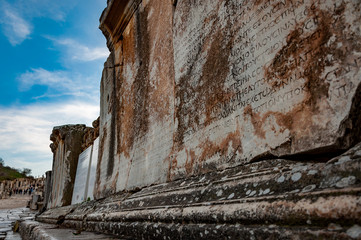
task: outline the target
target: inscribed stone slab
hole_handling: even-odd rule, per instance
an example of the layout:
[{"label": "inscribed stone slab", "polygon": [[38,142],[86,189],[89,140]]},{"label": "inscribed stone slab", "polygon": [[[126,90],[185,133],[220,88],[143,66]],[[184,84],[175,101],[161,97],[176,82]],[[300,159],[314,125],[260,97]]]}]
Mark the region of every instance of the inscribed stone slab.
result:
[{"label": "inscribed stone slab", "polygon": [[92,147],[93,146],[89,147],[79,155],[78,165],[76,175],[74,187],[73,191],[72,204],[82,203],[85,199],[86,201],[85,196],[87,189],[87,180],[89,171],[89,167],[91,156],[92,151]]},{"label": "inscribed stone slab", "polygon": [[241,1],[237,0],[223,1],[186,1],[179,1],[175,11],[174,24],[174,50],[176,94],[176,116],[177,126],[173,159],[171,176],[180,176],[200,170],[209,170],[229,167],[264,157],[322,151],[328,148],[338,149],[348,147],[354,137],[349,134],[347,128],[352,129],[359,118],[357,103],[360,97],[361,65],[361,24],[360,1],[329,1],[323,0]]},{"label": "inscribed stone slab", "polygon": [[90,200],[93,200],[94,198],[94,189],[96,178],[96,171],[98,160],[99,141],[99,138],[98,138],[93,142],[92,152],[89,170],[88,181],[88,185],[87,190],[86,199],[90,198]]}]

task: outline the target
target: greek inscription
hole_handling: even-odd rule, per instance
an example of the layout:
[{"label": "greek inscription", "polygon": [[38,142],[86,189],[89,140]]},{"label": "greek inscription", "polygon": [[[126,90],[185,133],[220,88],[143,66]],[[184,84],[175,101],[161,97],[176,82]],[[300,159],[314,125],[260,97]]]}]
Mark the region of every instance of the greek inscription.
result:
[{"label": "greek inscription", "polygon": [[[337,61],[340,54],[348,55],[348,44],[341,48],[331,41],[322,43],[334,52],[326,56],[326,61],[318,63],[315,59],[319,54],[320,48],[316,43],[325,36],[323,26],[324,22],[322,10],[334,15],[327,23],[339,28],[339,22],[344,20],[337,13],[345,1],[330,4],[325,0],[275,0],[263,1],[258,5],[249,0],[230,0],[223,2],[218,10],[205,17],[197,24],[192,25],[181,40],[181,47],[177,49],[175,61],[181,65],[177,74],[181,76],[188,74],[187,83],[190,89],[183,92],[187,100],[181,112],[188,116],[184,119],[184,125],[189,127],[185,132],[185,136],[190,136],[211,122],[226,118],[226,126],[233,124],[228,119],[242,118],[244,108],[251,106],[254,112],[261,113],[268,111],[283,111],[290,110],[309,96],[310,92],[308,80],[315,77],[313,73],[318,73],[321,81],[329,82],[329,97],[340,98],[347,96],[355,87],[352,83],[350,73],[357,72],[361,65],[361,57],[352,59],[347,57],[348,65],[339,65]],[[200,98],[194,97],[206,82],[202,82],[202,64],[207,63],[211,54],[209,50],[212,43],[218,35],[223,42],[219,45],[228,47],[226,66],[227,76],[222,84],[209,86]],[[334,42],[348,41],[345,36],[335,36]],[[201,99],[205,104],[198,104],[196,110],[193,106],[195,99]],[[273,66],[277,66],[275,72],[268,72]],[[204,7],[202,14],[212,10]],[[290,43],[290,38],[295,35],[297,39]],[[295,55],[295,48],[300,50]],[[320,73],[321,67],[326,70]],[[321,3],[328,7],[320,7]],[[217,55],[211,57],[217,60]],[[196,126],[190,122],[197,122]],[[222,20],[220,24],[216,22]],[[221,28],[221,33],[217,32]]]}]

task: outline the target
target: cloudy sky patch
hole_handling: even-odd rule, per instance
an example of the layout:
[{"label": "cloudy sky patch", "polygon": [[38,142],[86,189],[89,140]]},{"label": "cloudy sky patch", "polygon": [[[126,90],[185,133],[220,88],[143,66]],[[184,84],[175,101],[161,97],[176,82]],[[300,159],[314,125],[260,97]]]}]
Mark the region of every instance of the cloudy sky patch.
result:
[{"label": "cloudy sky patch", "polygon": [[49,137],[54,126],[69,124],[84,124],[91,126],[92,121],[99,117],[99,88],[103,64],[109,53],[106,47],[105,39],[98,27],[100,14],[106,5],[106,1],[100,0],[91,0],[87,1],[73,0],[54,1],[50,0],[0,0],[0,46],[2,54],[0,56],[1,71],[0,78],[0,156],[5,160],[5,164],[17,168],[31,168],[34,175],[41,175],[52,168],[52,154],[49,146],[50,142]]},{"label": "cloudy sky patch", "polygon": [[22,43],[25,39],[29,38],[29,37],[31,33],[32,26],[26,21],[21,17],[20,17],[18,13],[11,9],[6,7],[2,9],[2,11],[1,24],[4,35],[8,38],[8,40],[12,46],[15,46]]},{"label": "cloudy sky patch", "polygon": [[70,102],[46,104],[37,104],[13,108],[0,108],[0,134],[1,138],[0,145],[0,152],[6,164],[15,167],[19,161],[28,161],[27,167],[40,161],[46,161],[47,163],[39,169],[31,168],[35,174],[40,175],[45,171],[51,170],[52,156],[49,146],[50,142],[49,138],[53,127],[66,124],[85,124],[90,126],[95,116],[99,116],[99,107],[93,104],[84,102]]}]

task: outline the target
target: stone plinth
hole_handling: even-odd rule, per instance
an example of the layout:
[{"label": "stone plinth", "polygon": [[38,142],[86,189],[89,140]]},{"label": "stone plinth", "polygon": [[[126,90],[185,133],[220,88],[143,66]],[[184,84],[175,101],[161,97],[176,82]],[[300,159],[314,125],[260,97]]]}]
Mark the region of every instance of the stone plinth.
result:
[{"label": "stone plinth", "polygon": [[361,140],[361,115],[360,111],[361,87],[361,62],[360,3],[356,1],[237,1],[167,1],[120,1],[112,0],[101,18],[101,28],[107,37],[111,54],[104,67],[101,88],[101,101],[99,163],[97,171],[96,196],[101,197],[126,189],[132,189],[247,164],[254,161],[281,157],[285,159],[310,159],[326,160],[347,149]]},{"label": "stone plinth", "polygon": [[349,151],[326,162],[320,163],[306,161],[298,162],[281,159],[270,159],[221,171],[206,174],[144,188],[137,191],[124,191],[107,198],[67,207],[51,209],[36,218],[40,221],[83,230],[115,234],[120,238],[129,239],[267,239],[359,239],[361,235],[361,202],[360,198],[361,188],[361,143]]},{"label": "stone plinth", "polygon": [[44,239],[61,240],[67,239],[68,240],[90,239],[95,240],[113,240],[118,239],[113,236],[96,233],[93,233],[81,231],[74,229],[62,229],[55,225],[45,224],[29,220],[26,220],[19,223],[19,231],[21,235],[21,239],[34,240]]},{"label": "stone plinth", "polygon": [[40,202],[41,196],[37,194],[33,194],[32,197],[32,199],[30,201],[30,209],[33,210],[38,210],[38,202]]},{"label": "stone plinth", "polygon": [[76,172],[79,154],[81,153],[82,140],[86,126],[84,125],[63,125],[65,126],[54,127],[53,131],[49,139],[54,142],[50,146],[53,153],[52,182],[51,192],[48,203],[47,208],[51,208],[55,207],[64,206],[71,204],[73,190]]}]

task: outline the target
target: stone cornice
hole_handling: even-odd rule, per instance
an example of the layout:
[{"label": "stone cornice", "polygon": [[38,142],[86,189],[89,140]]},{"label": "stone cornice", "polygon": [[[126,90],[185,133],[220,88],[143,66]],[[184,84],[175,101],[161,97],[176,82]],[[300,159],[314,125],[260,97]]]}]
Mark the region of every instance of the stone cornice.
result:
[{"label": "stone cornice", "polygon": [[113,48],[113,44],[117,43],[121,38],[122,34],[129,22],[134,13],[140,4],[141,0],[109,0],[107,6],[103,12],[100,18],[100,24],[99,28],[100,28],[107,39],[107,46],[111,52]]}]

